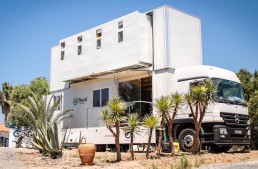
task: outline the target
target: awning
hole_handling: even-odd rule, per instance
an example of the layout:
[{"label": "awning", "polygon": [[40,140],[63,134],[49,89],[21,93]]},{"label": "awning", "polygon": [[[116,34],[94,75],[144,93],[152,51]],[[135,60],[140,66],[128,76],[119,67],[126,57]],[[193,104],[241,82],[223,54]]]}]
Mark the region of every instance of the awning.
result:
[{"label": "awning", "polygon": [[84,81],[92,80],[105,76],[112,74],[118,73],[121,72],[130,70],[131,71],[138,71],[142,69],[145,69],[151,66],[152,64],[141,62],[138,64],[132,65],[130,66],[117,69],[115,69],[103,72],[95,73],[90,74],[92,75],[88,75],[81,77],[69,79],[64,80],[64,82],[75,83],[81,82]]}]

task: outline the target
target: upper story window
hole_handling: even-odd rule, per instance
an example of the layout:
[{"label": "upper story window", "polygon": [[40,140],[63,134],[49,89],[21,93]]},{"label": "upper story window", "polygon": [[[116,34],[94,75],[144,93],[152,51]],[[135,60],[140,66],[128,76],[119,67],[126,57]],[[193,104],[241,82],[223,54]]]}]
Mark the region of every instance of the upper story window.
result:
[{"label": "upper story window", "polygon": [[56,107],[56,111],[60,111],[62,107],[62,95],[57,95],[53,97],[54,101],[54,103],[55,105],[58,101],[59,104],[57,108]]},{"label": "upper story window", "polygon": [[65,48],[65,42],[62,42],[61,44],[61,48]]},{"label": "upper story window", "polygon": [[95,90],[93,92],[93,107],[97,107],[104,106],[106,105],[109,99],[109,88],[103,88],[105,89]]},{"label": "upper story window", "polygon": [[121,22],[118,22],[118,42],[123,42],[123,21],[119,21]]},{"label": "upper story window", "polygon": [[82,36],[78,36],[77,39],[79,43],[82,42]]},{"label": "upper story window", "polygon": [[101,41],[102,33],[102,29],[98,29],[97,31],[96,29],[96,34],[97,42],[96,40],[97,45],[97,49],[100,49],[101,47]]},{"label": "upper story window", "polygon": [[78,48],[78,55],[81,55],[82,53],[82,45],[79,45]]},{"label": "upper story window", "polygon": [[123,27],[123,21],[119,21],[118,24],[118,29],[122,29]]},{"label": "upper story window", "polygon": [[65,52],[66,51],[61,51],[61,60],[64,60]]}]

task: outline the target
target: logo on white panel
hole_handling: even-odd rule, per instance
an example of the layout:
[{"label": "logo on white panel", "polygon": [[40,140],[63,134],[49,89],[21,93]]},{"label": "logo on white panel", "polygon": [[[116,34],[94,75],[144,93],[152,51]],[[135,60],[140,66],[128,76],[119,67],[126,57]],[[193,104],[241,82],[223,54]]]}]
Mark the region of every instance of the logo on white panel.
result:
[{"label": "logo on white panel", "polygon": [[73,99],[73,103],[74,105],[81,104],[85,104],[87,101],[87,97],[83,98],[75,98]]}]

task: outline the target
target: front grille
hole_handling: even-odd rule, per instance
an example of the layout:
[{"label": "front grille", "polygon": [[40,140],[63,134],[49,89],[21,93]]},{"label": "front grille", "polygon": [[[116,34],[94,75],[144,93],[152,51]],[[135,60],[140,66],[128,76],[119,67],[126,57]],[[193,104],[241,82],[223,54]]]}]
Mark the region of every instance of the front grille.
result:
[{"label": "front grille", "polygon": [[[226,126],[231,127],[241,128],[245,128],[249,125],[247,123],[248,121],[248,115],[233,114],[229,113],[221,113],[221,117],[222,117],[226,125]],[[238,120],[236,120],[236,116],[238,116]]]}]

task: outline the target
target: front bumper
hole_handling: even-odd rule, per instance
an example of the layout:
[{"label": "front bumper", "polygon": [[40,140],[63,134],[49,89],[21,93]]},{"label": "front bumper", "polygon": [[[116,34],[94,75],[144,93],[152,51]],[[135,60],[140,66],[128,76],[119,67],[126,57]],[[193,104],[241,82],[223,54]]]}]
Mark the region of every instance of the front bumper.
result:
[{"label": "front bumper", "polygon": [[[249,146],[250,144],[250,129],[248,128],[235,128],[227,127],[224,125],[214,125],[213,129],[214,135],[214,144],[222,146],[231,145],[240,145]],[[225,132],[226,129],[226,134]]]}]

